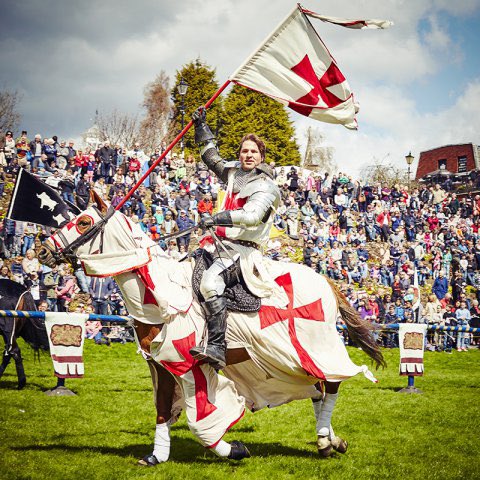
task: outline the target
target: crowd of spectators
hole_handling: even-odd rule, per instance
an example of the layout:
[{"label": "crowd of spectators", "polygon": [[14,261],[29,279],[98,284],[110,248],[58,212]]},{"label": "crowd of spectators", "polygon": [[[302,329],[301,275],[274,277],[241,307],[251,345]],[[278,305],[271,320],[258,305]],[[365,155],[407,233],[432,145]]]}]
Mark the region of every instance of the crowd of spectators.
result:
[{"label": "crowd of spectators", "polygon": [[[480,195],[467,195],[459,199],[449,183],[410,188],[400,184],[364,184],[343,173],[331,176],[303,170],[297,167],[277,167],[271,162],[283,200],[275,215],[275,227],[304,248],[300,259],[296,248],[278,240],[271,240],[265,253],[275,260],[300,261],[338,282],[351,304],[357,308],[361,316],[375,324],[414,322],[445,325],[478,325],[480,317]],[[15,141],[9,131],[0,144],[0,195],[5,195],[4,186],[8,175],[14,175],[22,166],[59,191],[63,198],[85,210],[92,189],[114,206],[118,205],[131,187],[165,149],[166,144],[152,152],[144,152],[138,143],[128,149],[105,142],[96,148],[75,149],[75,142],[37,136],[31,142],[24,131]],[[195,247],[199,230],[166,242],[162,241],[162,236],[196,227],[202,214],[212,214],[223,186],[204,164],[191,155],[184,159],[175,153],[165,157],[124,205],[122,211],[140,225],[141,229],[174,258],[179,258]],[[34,246],[52,233],[49,229],[32,224],[4,219],[0,224],[0,278],[9,278],[29,286],[37,303],[46,302],[50,311],[67,311],[74,297],[81,293],[88,297],[81,310],[104,314],[126,314],[120,291],[112,279],[87,278],[81,268],[64,265],[53,269],[40,265],[35,256]],[[470,334],[429,334],[428,347],[432,349],[462,351],[476,342]],[[385,333],[378,338],[386,347],[397,346],[398,339],[395,333]],[[475,175],[468,180],[473,188],[480,178]],[[92,338],[99,335],[93,327]]]}]

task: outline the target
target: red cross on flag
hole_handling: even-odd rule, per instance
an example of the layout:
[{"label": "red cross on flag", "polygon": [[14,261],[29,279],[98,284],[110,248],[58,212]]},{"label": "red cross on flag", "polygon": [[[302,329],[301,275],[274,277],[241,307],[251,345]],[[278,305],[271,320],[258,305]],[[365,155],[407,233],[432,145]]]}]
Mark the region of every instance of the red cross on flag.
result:
[{"label": "red cross on flag", "polygon": [[367,28],[387,28],[392,22],[380,20],[349,20],[322,16],[303,8],[298,4],[294,10],[233,75],[229,79],[238,84],[262,93],[288,106],[298,113],[323,122],[341,124],[350,129],[357,129],[357,123],[355,118],[356,108],[352,91],[332,56],[306,16],[314,17],[323,21],[350,28],[360,29]]}]

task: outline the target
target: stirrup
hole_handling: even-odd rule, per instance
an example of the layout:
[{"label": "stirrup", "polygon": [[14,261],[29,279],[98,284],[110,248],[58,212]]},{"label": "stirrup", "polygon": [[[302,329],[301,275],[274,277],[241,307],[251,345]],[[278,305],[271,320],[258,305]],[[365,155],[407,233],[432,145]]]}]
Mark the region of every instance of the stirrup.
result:
[{"label": "stirrup", "polygon": [[[211,365],[214,369],[219,370],[225,368],[226,364],[225,355],[221,357],[213,355],[209,349],[208,344],[206,347],[202,347],[198,346],[191,348],[189,352],[194,359],[199,361],[204,360]],[[215,348],[214,346],[210,348]]]}]

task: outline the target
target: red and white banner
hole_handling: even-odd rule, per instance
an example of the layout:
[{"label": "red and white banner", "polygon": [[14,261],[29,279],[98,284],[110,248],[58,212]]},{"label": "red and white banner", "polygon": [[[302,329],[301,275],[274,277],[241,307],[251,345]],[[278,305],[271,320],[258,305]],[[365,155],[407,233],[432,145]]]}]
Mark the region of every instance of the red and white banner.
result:
[{"label": "red and white banner", "polygon": [[406,323],[399,325],[400,368],[400,376],[423,376],[424,368],[424,362],[423,364],[425,337],[427,329],[427,324]]},{"label": "red and white banner", "polygon": [[352,91],[333,57],[308,19],[306,15],[349,28],[387,28],[392,22],[377,20],[348,20],[322,16],[304,9],[299,4],[295,9],[229,79],[233,82],[264,94],[288,106],[298,113],[323,122],[341,124],[350,129],[357,129],[357,123],[355,118],[356,108]]},{"label": "red and white banner", "polygon": [[88,318],[88,314],[46,312],[45,317],[45,322],[55,374],[58,378],[81,378],[84,374],[83,347],[85,335],[85,323]]}]

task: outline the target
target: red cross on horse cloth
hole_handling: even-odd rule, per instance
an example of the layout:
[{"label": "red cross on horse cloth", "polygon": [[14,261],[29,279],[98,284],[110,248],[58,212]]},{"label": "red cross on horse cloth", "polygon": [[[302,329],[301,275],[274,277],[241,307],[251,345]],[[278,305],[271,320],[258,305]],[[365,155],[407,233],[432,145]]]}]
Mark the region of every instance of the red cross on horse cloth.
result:
[{"label": "red cross on horse cloth", "polygon": [[290,340],[299,358],[302,367],[306,373],[318,379],[325,380],[324,374],[301,344],[297,334],[295,323],[295,319],[312,320],[310,321],[324,322],[325,320],[322,302],[320,298],[306,305],[296,305],[295,294],[290,273],[287,273],[276,278],[275,282],[284,289],[288,297],[289,303],[285,309],[281,309],[263,304],[259,312],[260,322],[260,327],[262,330],[279,322],[287,321]]},{"label": "red cross on horse cloth", "polygon": [[207,381],[205,376],[200,367],[199,362],[190,355],[189,350],[196,345],[195,332],[184,338],[176,340],[172,340],[172,343],[177,352],[186,360],[177,362],[161,361],[162,365],[169,371],[175,375],[182,376],[189,372],[193,373],[195,387],[196,417],[197,422],[203,419],[217,409],[208,399]]}]

